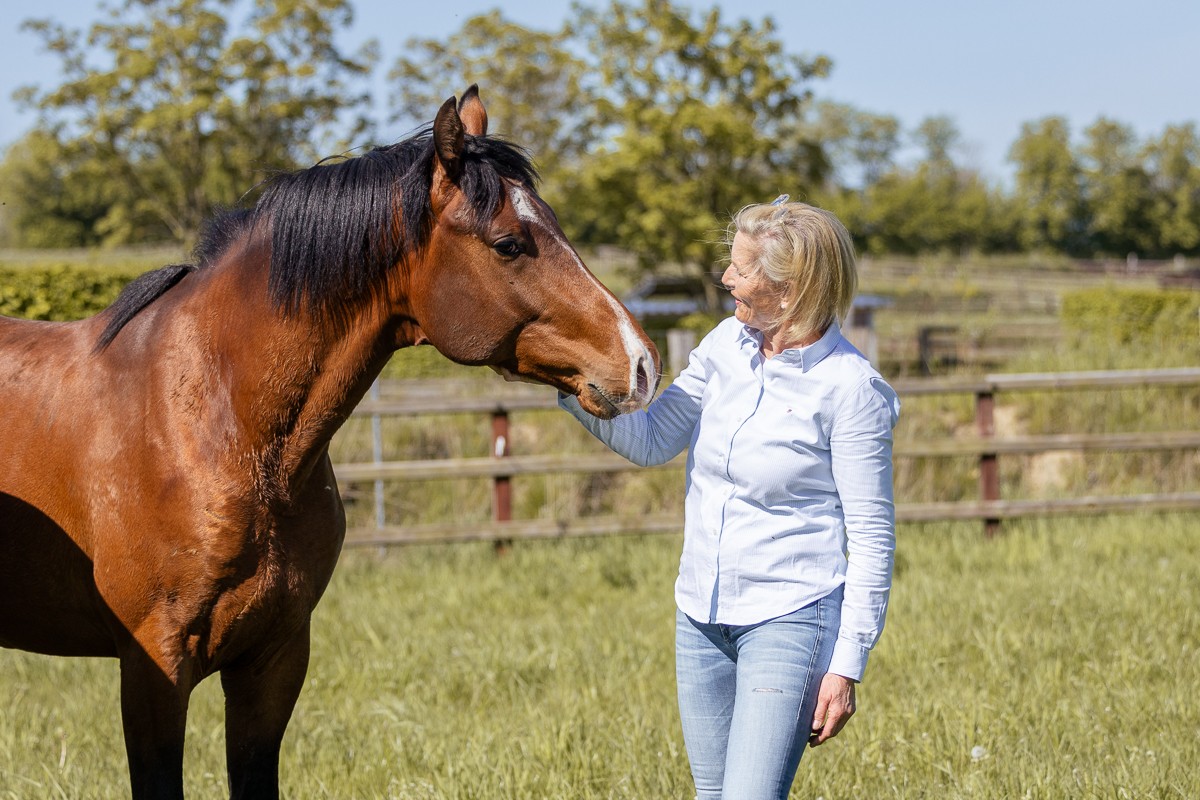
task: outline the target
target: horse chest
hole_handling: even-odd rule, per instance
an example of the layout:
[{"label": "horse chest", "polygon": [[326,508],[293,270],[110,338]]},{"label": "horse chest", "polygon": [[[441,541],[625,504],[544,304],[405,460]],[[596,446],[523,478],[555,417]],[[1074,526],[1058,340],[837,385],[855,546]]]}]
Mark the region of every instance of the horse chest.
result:
[{"label": "horse chest", "polygon": [[[254,526],[236,532],[220,526],[153,546],[109,548],[97,555],[96,570],[98,590],[121,625],[167,674],[203,676],[302,628],[307,622],[331,575],[337,557],[321,556],[325,548],[318,546],[308,552],[285,530]],[[140,580],[126,580],[140,564]]]},{"label": "horse chest", "polygon": [[219,610],[224,612],[214,622],[222,622],[228,617],[230,627],[252,625],[262,621],[269,625],[285,623],[293,619],[306,620],[320,598],[331,577],[340,551],[341,533],[333,521],[323,521],[305,516],[298,521],[272,519],[268,530],[261,530],[254,542],[246,542],[241,552],[224,562],[224,576],[220,583],[223,590]]},{"label": "horse chest", "polygon": [[257,645],[294,630],[306,623],[320,595],[310,586],[310,576],[293,572],[278,565],[270,564],[263,567],[253,581],[224,591],[216,598],[208,625],[207,641],[198,637],[189,641],[188,646],[195,656],[219,663],[236,656],[252,643]]}]

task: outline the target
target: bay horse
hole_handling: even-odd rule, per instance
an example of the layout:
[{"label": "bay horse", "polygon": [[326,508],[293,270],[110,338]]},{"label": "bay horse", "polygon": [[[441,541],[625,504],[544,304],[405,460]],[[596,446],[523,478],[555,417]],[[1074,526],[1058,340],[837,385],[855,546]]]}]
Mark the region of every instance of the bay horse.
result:
[{"label": "bay horse", "polygon": [[87,320],[58,323],[0,319],[0,645],[54,655],[118,657],[121,713],[134,800],[183,797],[182,761],[189,694],[201,680],[218,672],[225,697],[227,777],[232,798],[277,798],[280,744],[308,669],[310,616],[329,581],[344,539],[345,517],[328,454],[329,442],[396,349],[427,342],[458,363],[492,366],[509,377],[538,381],[577,396],[584,407],[605,419],[647,403],[661,374],[658,352],[625,308],[592,276],[535,190],[536,174],[524,150],[487,134],[487,113],[475,87],[446,101],[431,124],[406,140],[351,158],[278,177],[253,207],[215,219],[200,241],[194,264],[163,267],[134,280],[108,309]]}]

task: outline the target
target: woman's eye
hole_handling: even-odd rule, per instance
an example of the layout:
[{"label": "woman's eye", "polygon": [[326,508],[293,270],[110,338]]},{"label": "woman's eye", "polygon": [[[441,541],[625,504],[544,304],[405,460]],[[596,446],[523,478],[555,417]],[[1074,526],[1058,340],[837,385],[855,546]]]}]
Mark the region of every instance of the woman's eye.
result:
[{"label": "woman's eye", "polygon": [[523,249],[520,241],[513,237],[507,237],[500,240],[493,245],[496,252],[503,257],[508,258],[514,258],[522,253]]}]

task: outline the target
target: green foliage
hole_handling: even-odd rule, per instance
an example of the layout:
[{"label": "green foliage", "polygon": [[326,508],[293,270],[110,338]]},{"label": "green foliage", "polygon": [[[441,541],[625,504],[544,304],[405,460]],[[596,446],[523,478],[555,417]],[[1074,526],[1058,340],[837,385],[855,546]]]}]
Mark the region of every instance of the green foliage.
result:
[{"label": "green foliage", "polygon": [[1089,226],[1087,234],[1092,245],[1101,252],[1115,254],[1152,251],[1155,246],[1155,233],[1151,225],[1154,201],[1150,177],[1137,150],[1137,139],[1131,127],[1102,117],[1085,131],[1086,141],[1080,153],[1083,165],[1084,199],[1088,213]]},{"label": "green foliage", "polygon": [[1152,249],[1160,253],[1183,252],[1197,252],[1200,248],[1200,139],[1194,123],[1180,126],[1167,126],[1162,135],[1146,144],[1143,155],[1152,180],[1153,207],[1150,213],[1151,221],[1148,227],[1157,237]]},{"label": "green foliage", "polygon": [[944,115],[925,118],[917,127],[913,134],[917,143],[925,152],[924,162],[932,170],[939,173],[954,173],[956,169],[952,151],[960,144],[961,135],[952,119]]},{"label": "green foliage", "polygon": [[555,182],[560,168],[579,159],[597,135],[586,123],[583,111],[590,103],[581,85],[587,66],[570,50],[565,30],[551,33],[529,30],[505,19],[499,9],[470,18],[445,40],[411,38],[405,44],[406,49],[387,76],[395,88],[393,102],[397,117],[418,124],[427,120],[447,97],[458,95],[471,83],[479,83],[489,118],[489,132],[506,137],[531,151],[544,178]]},{"label": "green foliage", "polygon": [[[544,197],[558,209],[567,234],[583,246],[616,245],[635,254],[631,274],[671,264],[695,275],[711,272],[723,256],[722,236],[731,215],[747,203],[768,201],[780,193],[830,208],[844,219],[864,252],[914,254],[1025,252],[1083,257],[1200,255],[1200,140],[1195,123],[1167,126],[1161,135],[1140,142],[1130,126],[1102,116],[1074,143],[1066,118],[1054,116],[1026,123],[1009,153],[1017,175],[1011,190],[983,179],[960,158],[961,136],[949,117],[932,117],[905,131],[896,117],[813,97],[812,85],[832,68],[828,57],[791,54],[768,16],[756,21],[664,0],[609,0],[603,5],[574,4],[560,30],[538,31],[511,22],[498,10],[471,17],[445,39],[411,39],[391,70],[393,119],[419,125],[447,97],[479,82],[492,120],[492,130],[531,150],[545,178]],[[355,89],[375,68],[376,44],[349,55],[338,47],[337,35],[350,21],[352,0],[119,0],[83,32],[46,19],[25,23],[61,61],[64,81],[54,89],[22,89],[22,102],[40,112],[38,126],[9,150],[0,166],[0,245],[23,247],[86,246],[170,240],[190,245],[213,210],[251,199],[260,180],[347,147],[371,127],[362,115],[369,97]],[[918,160],[898,162],[903,143],[923,151]]]},{"label": "green foliage", "polygon": [[[274,171],[290,168],[314,157],[313,147],[367,99],[352,93],[348,82],[367,74],[374,59],[373,44],[353,56],[342,54],[335,41],[338,30],[350,22],[349,0],[297,0],[285,3],[254,0],[243,30],[231,31],[232,0],[124,0],[82,33],[45,18],[24,23],[60,61],[66,81],[49,91],[23,90],[23,102],[41,111],[39,129],[25,147],[40,146],[20,187],[6,187],[4,202],[16,209],[21,241],[60,245],[144,241],[159,236],[190,244],[215,208],[236,204],[248,188]],[[67,191],[66,213],[58,213],[30,195],[39,192]],[[46,218],[63,229],[47,242],[40,241],[27,229]],[[360,117],[348,126],[354,136],[366,127]],[[9,154],[10,168],[19,169],[22,153]],[[70,157],[60,165],[51,156],[58,150]],[[103,175],[101,190],[93,185]]]},{"label": "green foliage", "polygon": [[[92,149],[86,141],[67,141],[60,128],[36,128],[10,147],[0,167],[0,197],[6,216],[4,244],[14,247],[39,248],[96,246],[104,240],[104,220],[123,191],[122,185],[105,173],[100,163],[90,155]],[[129,234],[140,240],[162,238],[164,230],[149,223],[147,228]]]},{"label": "green foliage", "polygon": [[1035,123],[1024,123],[1021,135],[1011,148],[1010,158],[1017,166],[1015,199],[1022,212],[1020,219],[1019,242],[1023,249],[1035,251],[1048,250],[1076,252],[1082,247],[1081,238],[1085,224],[1082,203],[1081,170],[1076,157],[1071,148],[1068,122],[1062,117],[1050,117]]},{"label": "green foliage", "polygon": [[1025,125],[1009,156],[1018,168],[1014,200],[1021,213],[1019,243],[1024,249],[1056,251],[1076,256],[1123,256],[1129,253],[1161,257],[1179,253],[1200,253],[1200,144],[1194,124],[1167,127],[1160,137],[1140,144],[1130,126],[1102,117],[1086,129],[1082,145],[1073,148],[1067,123],[1063,117],[1051,117]]},{"label": "green foliage", "polygon": [[449,378],[453,377],[468,378],[481,374],[482,370],[478,367],[463,366],[452,362],[431,346],[417,346],[403,349],[394,354],[385,367],[382,374],[383,378],[412,379]]},{"label": "green foliage", "polygon": [[[893,165],[883,171],[884,162],[856,160],[865,181],[861,192],[829,186],[818,201],[836,213],[857,236],[861,250],[873,254],[892,254],[996,252],[1010,250],[1017,229],[1011,205],[1001,192],[988,186],[975,172],[957,166],[953,157],[961,137],[953,122],[948,117],[931,117],[920,123],[913,134],[926,154],[913,169]],[[874,123],[881,132],[889,129],[882,119]]]},{"label": "green foliage", "polygon": [[1008,204],[998,192],[989,188],[977,175],[959,171],[952,166],[923,162],[914,170],[894,169],[861,193],[840,193],[829,199],[827,206],[840,216],[856,234],[864,251],[874,254],[892,254],[994,252],[1010,249],[1014,226]]},{"label": "green foliage", "polygon": [[65,321],[80,319],[101,311],[114,301],[123,287],[140,273],[136,271],[74,267],[65,263],[38,268],[13,268],[0,265],[0,315],[22,317],[27,319]]},{"label": "green foliage", "polygon": [[647,0],[633,5],[617,1],[602,9],[576,6],[565,30],[553,33],[532,33],[504,20],[498,12],[470,19],[445,42],[413,39],[390,76],[400,82],[396,106],[401,114],[414,117],[459,88],[455,81],[478,80],[499,120],[497,128],[534,149],[547,180],[546,198],[560,210],[564,229],[579,244],[618,244],[637,254],[642,269],[671,261],[697,272],[708,271],[721,254],[720,238],[731,212],[749,202],[768,200],[785,191],[800,196],[823,180],[828,169],[822,153],[801,120],[810,100],[809,82],[829,70],[825,57],[806,59],[787,53],[769,17],[760,24],[724,21],[716,7],[700,15],[666,0]]},{"label": "green foliage", "polygon": [[859,176],[863,185],[869,186],[879,181],[884,173],[895,166],[894,157],[900,146],[901,125],[898,119],[890,115],[880,115],[860,110],[848,105],[827,101],[817,103],[811,129],[811,138],[821,143],[824,154],[833,170],[840,186],[855,185]]},{"label": "green foliage", "polygon": [[703,312],[694,312],[679,319],[672,327],[693,332],[697,335],[697,342],[710,332],[724,319],[725,315]]},{"label": "green foliage", "polygon": [[1149,346],[1158,348],[1170,343],[1166,349],[1191,351],[1200,357],[1197,342],[1200,337],[1200,292],[1181,290],[1146,290],[1105,287],[1066,293],[1063,297],[1061,316],[1064,331],[1076,342],[1106,343],[1123,346]]},{"label": "green foliage", "polygon": [[607,140],[583,165],[564,190],[565,223],[585,243],[618,242],[637,252],[643,267],[670,260],[702,274],[712,270],[722,254],[721,235],[731,213],[746,203],[768,201],[784,191],[800,198],[822,183],[828,167],[817,143],[810,140],[802,116],[811,103],[811,81],[826,74],[831,64],[823,55],[807,59],[787,53],[770,17],[756,25],[746,20],[725,23],[716,7],[699,16],[666,0],[646,0],[637,6],[613,2],[603,11],[579,7],[571,31],[588,46],[599,80],[593,124],[607,133]]}]

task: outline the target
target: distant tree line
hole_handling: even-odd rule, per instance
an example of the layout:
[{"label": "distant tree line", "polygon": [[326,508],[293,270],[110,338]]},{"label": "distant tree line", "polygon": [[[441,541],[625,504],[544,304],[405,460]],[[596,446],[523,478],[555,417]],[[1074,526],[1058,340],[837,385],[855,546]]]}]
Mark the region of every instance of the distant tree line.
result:
[{"label": "distant tree line", "polygon": [[[441,101],[474,82],[481,86],[494,131],[531,150],[544,176],[544,196],[559,210],[564,229],[581,245],[617,244],[637,254],[642,266],[674,262],[703,274],[719,258],[721,229],[737,207],[785,193],[836,210],[869,253],[1041,252],[1079,257],[1200,255],[1200,136],[1195,123],[1172,125],[1145,141],[1122,122],[1101,117],[1076,138],[1061,116],[1027,122],[1008,153],[1016,174],[1010,188],[990,182],[960,161],[961,135],[948,117],[930,117],[909,132],[893,117],[814,98],[813,87],[832,67],[828,57],[790,54],[772,20],[724,19],[717,8],[700,14],[668,0],[611,0],[606,7],[575,6],[560,30],[527,30],[496,11],[471,18],[445,40],[410,39],[389,72],[391,125],[407,129],[430,118]],[[338,49],[335,35],[351,21],[352,0],[255,0],[250,15],[234,25],[235,0],[126,0],[84,34],[44,19],[26,24],[62,62],[65,81],[51,90],[23,89],[21,100],[39,112],[39,122],[0,163],[3,236],[10,246],[45,247],[195,240],[203,221],[217,209],[253,198],[252,186],[276,173],[374,139],[364,84],[379,62],[374,42],[353,54]],[[899,154],[914,144],[922,155],[902,164]]]}]

